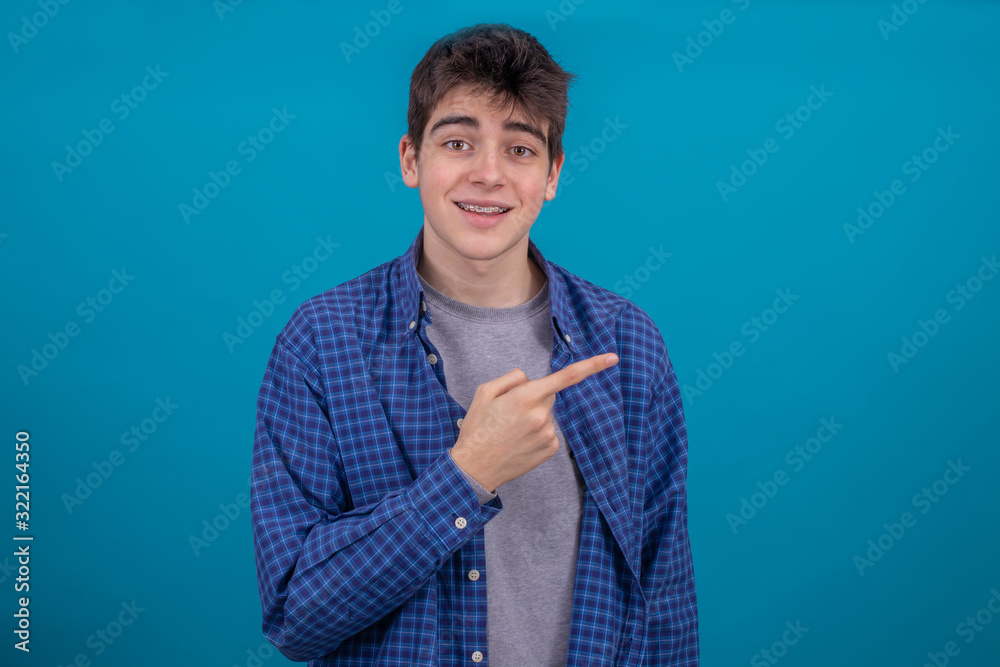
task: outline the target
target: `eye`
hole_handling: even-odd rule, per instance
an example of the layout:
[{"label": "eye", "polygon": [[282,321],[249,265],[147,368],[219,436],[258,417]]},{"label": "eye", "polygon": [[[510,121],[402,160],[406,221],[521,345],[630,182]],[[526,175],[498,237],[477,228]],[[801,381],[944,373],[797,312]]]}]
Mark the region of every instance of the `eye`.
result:
[{"label": "eye", "polygon": [[[517,146],[512,149],[518,157],[526,157],[532,154],[535,154],[533,150],[527,147],[523,146]],[[515,151],[524,151],[524,153],[518,153]]]},{"label": "eye", "polygon": [[[455,143],[456,144],[467,145],[465,144],[467,143],[462,140],[451,140],[447,142],[448,147],[454,148]],[[462,148],[458,148],[455,150],[459,150],[459,151],[463,150]]]}]

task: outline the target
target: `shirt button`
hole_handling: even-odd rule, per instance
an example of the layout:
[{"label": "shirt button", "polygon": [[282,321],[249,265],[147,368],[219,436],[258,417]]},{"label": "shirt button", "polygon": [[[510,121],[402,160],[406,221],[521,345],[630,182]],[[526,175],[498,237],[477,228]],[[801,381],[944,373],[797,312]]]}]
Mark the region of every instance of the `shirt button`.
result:
[{"label": "shirt button", "polygon": [[480,661],[481,663],[484,658],[484,657],[483,653],[479,651],[476,651],[472,653],[472,658],[473,662],[479,663]]},{"label": "shirt button", "polygon": [[423,311],[426,312],[427,308],[425,301],[422,300],[421,302],[421,306]]},{"label": "shirt button", "polygon": [[467,525],[467,520],[463,517],[458,517],[455,521],[455,526],[459,529],[464,529]]},{"label": "shirt button", "polygon": [[473,581],[477,581],[480,577],[480,573],[477,569],[473,569],[469,571],[468,576],[469,580]]},{"label": "shirt button", "polygon": [[416,323],[415,321],[411,321],[409,325],[410,330],[411,329],[414,329],[416,325]]},{"label": "shirt button", "polygon": [[433,365],[437,363],[438,359],[438,357],[434,354],[432,353],[428,355],[428,359],[431,364]]},{"label": "shirt button", "polygon": [[459,428],[461,428],[464,421],[464,418],[459,418],[456,423]]},{"label": "shirt button", "polygon": [[570,335],[566,334],[564,336],[565,341],[570,342],[571,338],[570,339]]}]

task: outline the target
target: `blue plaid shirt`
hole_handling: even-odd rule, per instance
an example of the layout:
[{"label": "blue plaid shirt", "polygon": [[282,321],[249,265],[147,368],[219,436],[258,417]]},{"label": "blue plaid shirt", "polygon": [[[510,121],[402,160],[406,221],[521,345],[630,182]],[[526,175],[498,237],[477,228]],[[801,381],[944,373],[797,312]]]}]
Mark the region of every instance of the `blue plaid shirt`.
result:
[{"label": "blue plaid shirt", "polygon": [[[424,328],[433,321],[415,271],[423,240],[422,228],[406,253],[301,304],[278,336],[260,387],[252,465],[252,519],[264,635],[288,658],[315,666],[438,665],[445,667],[489,664],[484,525],[502,509],[502,494],[482,505],[447,451],[457,440],[464,409],[447,393],[442,359],[431,365],[427,355],[437,353]],[[661,334],[649,316],[634,303],[546,261],[530,238],[529,252],[548,277],[553,339],[551,372],[600,353],[616,352],[620,362],[556,394],[554,414],[586,482],[567,665],[690,666],[699,664],[695,586],[686,517],[686,431],[678,385]],[[467,574],[474,568],[482,574],[475,582]]]}]

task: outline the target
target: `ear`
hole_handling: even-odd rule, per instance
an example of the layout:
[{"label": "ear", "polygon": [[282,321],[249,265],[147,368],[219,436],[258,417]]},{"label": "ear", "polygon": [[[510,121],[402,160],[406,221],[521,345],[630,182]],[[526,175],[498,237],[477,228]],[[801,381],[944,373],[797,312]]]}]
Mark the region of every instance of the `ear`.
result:
[{"label": "ear", "polygon": [[403,182],[410,188],[416,188],[419,184],[418,179],[417,162],[415,149],[411,139],[406,133],[401,138],[399,146],[400,163]]},{"label": "ear", "polygon": [[554,199],[557,189],[559,177],[565,158],[565,152],[558,155],[553,161],[548,178],[545,196],[546,202]]}]

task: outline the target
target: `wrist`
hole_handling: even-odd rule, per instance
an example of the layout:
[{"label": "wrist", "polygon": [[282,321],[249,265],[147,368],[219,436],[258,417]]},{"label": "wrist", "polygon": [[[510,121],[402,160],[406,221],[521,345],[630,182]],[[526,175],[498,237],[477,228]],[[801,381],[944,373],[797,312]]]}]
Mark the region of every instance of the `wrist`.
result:
[{"label": "wrist", "polygon": [[454,448],[450,448],[449,454],[456,465],[470,478],[490,494],[495,494],[497,485],[491,479],[462,456],[462,451],[456,452]]}]

